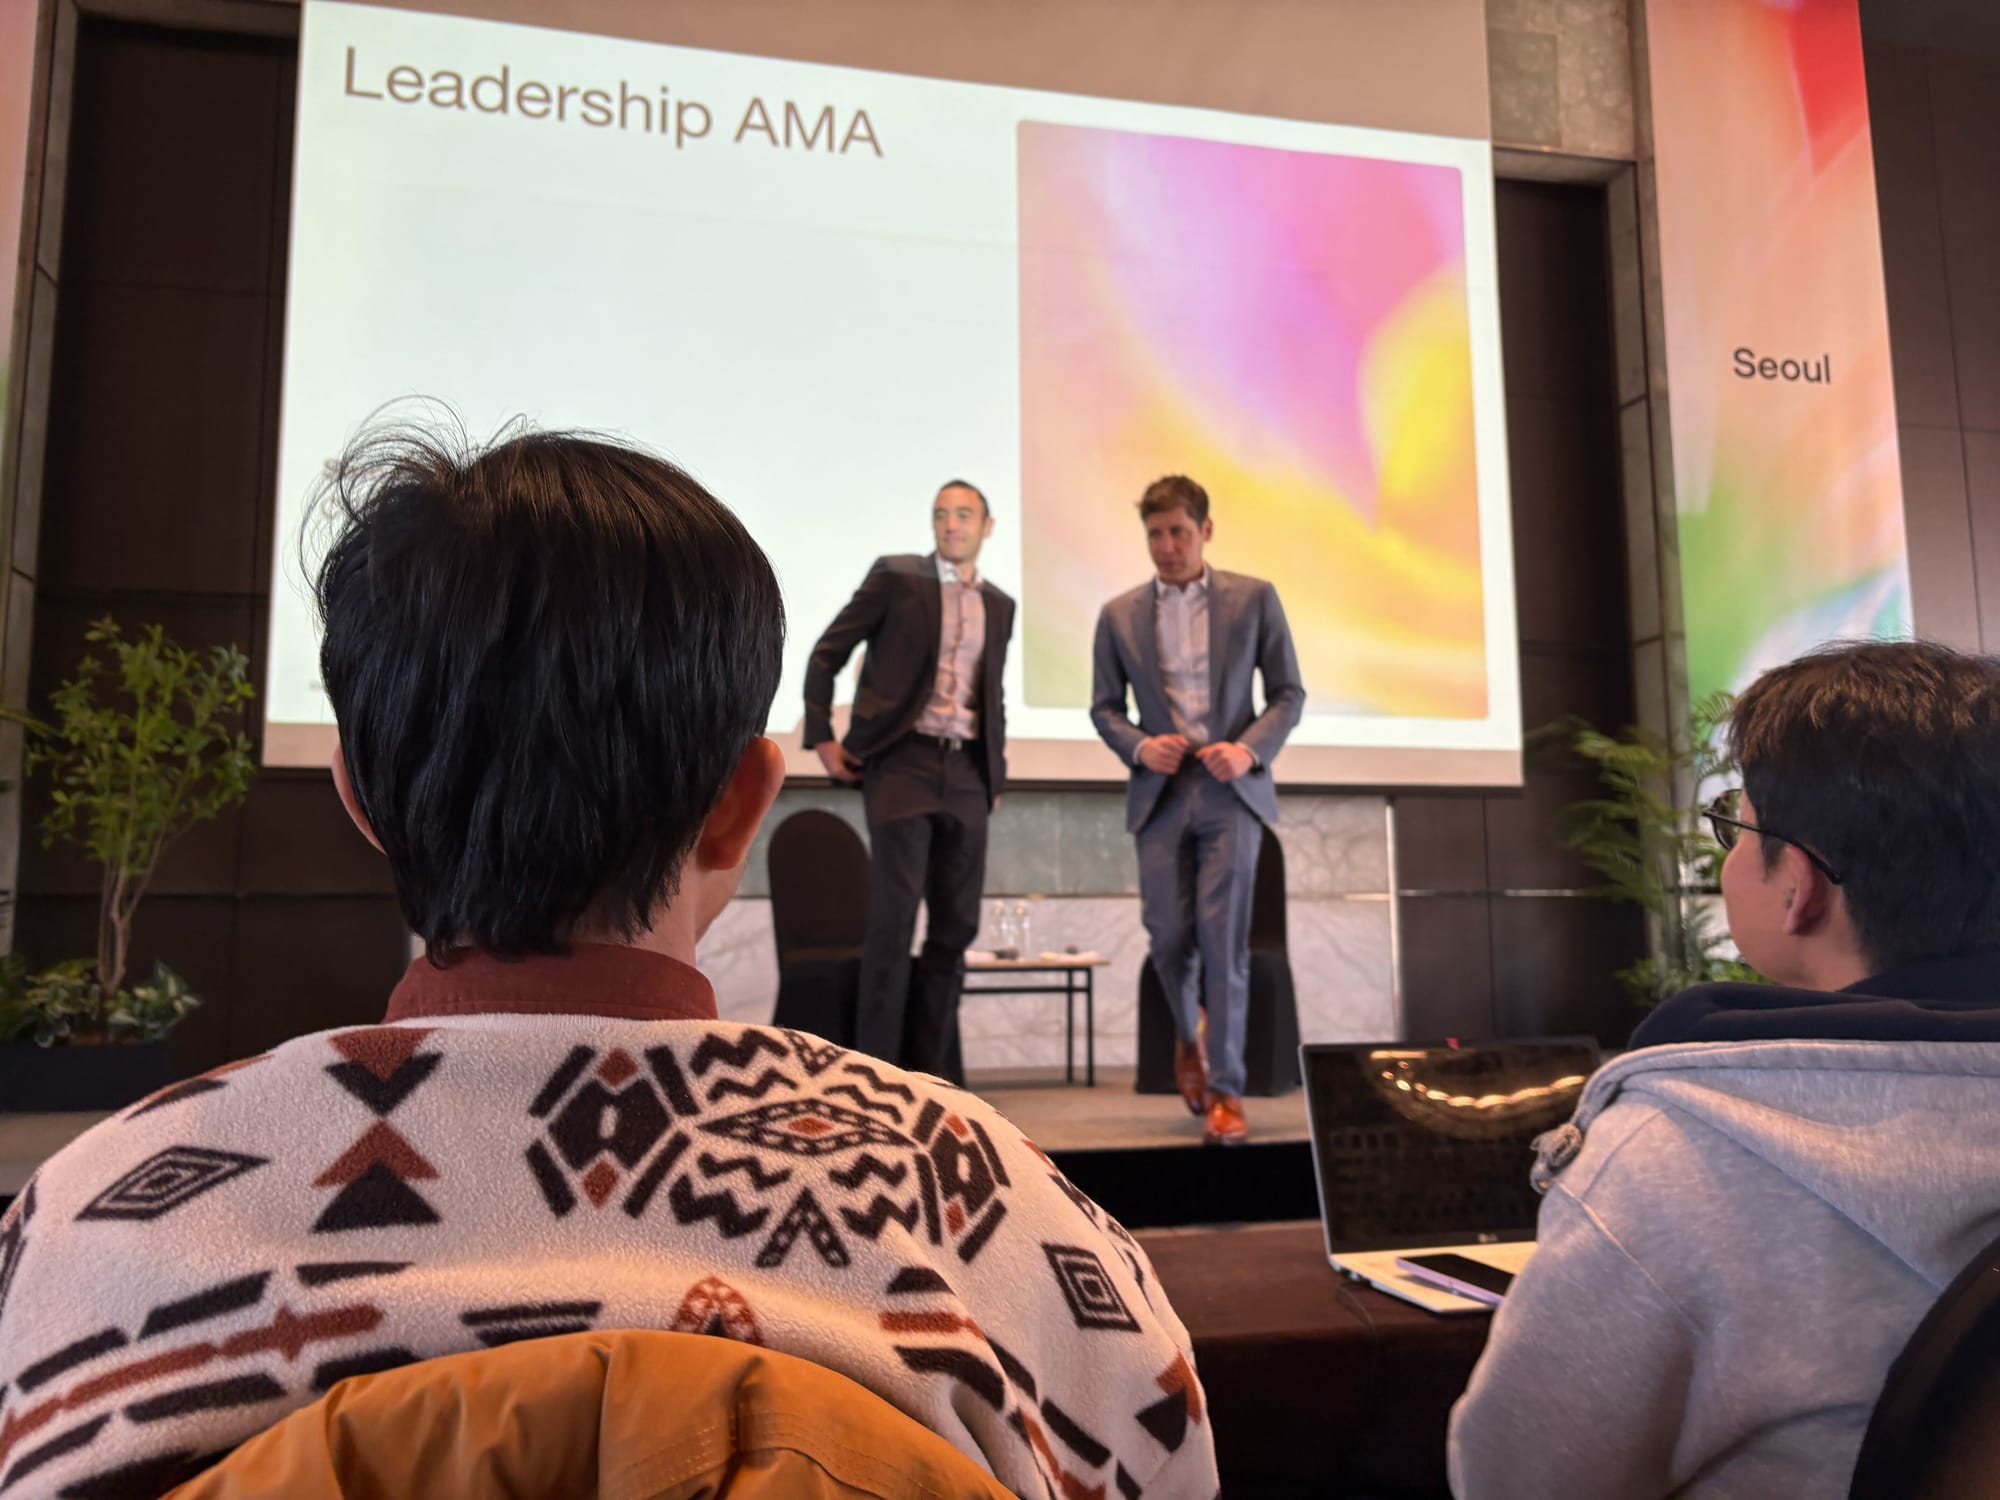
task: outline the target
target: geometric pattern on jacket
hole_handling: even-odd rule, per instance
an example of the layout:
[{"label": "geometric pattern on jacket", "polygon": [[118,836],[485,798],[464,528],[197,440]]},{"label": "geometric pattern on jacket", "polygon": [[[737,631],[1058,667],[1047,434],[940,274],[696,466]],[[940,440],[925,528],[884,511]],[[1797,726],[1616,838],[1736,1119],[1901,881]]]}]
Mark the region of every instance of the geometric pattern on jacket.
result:
[{"label": "geometric pattern on jacket", "polygon": [[345,1378],[454,1352],[587,1329],[640,1328],[722,1335],[800,1356],[853,1378],[983,1463],[1016,1494],[1065,1498],[1215,1495],[1213,1441],[1186,1334],[1137,1243],[999,1114],[973,1095],[799,1033],[709,1020],[629,1021],[569,1015],[472,1015],[319,1033],[169,1088],[96,1127],[46,1164],[0,1224],[0,1500],[157,1494]]}]

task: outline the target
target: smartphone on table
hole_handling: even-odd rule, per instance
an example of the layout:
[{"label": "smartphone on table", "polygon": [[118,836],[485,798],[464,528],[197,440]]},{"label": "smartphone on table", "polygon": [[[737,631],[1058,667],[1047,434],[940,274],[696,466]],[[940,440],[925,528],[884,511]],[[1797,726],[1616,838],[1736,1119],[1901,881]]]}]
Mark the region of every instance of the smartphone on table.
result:
[{"label": "smartphone on table", "polygon": [[1466,1298],[1497,1307],[1511,1286],[1513,1274],[1469,1257],[1453,1253],[1439,1253],[1398,1257],[1395,1262],[1397,1269],[1414,1278]]}]

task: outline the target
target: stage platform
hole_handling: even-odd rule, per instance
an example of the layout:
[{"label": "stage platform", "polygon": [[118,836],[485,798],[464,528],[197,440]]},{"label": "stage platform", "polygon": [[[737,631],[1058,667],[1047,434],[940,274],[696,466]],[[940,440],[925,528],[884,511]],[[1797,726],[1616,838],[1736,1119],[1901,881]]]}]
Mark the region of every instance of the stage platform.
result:
[{"label": "stage platform", "polygon": [[1208,1146],[1203,1140],[1200,1121],[1189,1113],[1178,1095],[1142,1095],[1132,1092],[1133,1070],[1099,1067],[1097,1086],[1067,1085],[1050,1073],[975,1072],[967,1086],[1004,1114],[1055,1161],[1067,1177],[1131,1229],[1318,1218],[1318,1205],[1311,1164],[1307,1110],[1302,1089],[1273,1098],[1246,1097],[1244,1104],[1253,1131],[1249,1142],[1235,1147]]},{"label": "stage platform", "polygon": [[[1202,1146],[1201,1121],[1191,1114],[1177,1094],[1134,1094],[1135,1070],[1099,1067],[1097,1086],[1065,1085],[1053,1070],[974,1072],[968,1076],[968,1088],[1001,1111],[1046,1152]],[[1252,1143],[1304,1142],[1309,1139],[1307,1110],[1302,1089],[1274,1098],[1245,1098],[1245,1108],[1253,1130]]]}]

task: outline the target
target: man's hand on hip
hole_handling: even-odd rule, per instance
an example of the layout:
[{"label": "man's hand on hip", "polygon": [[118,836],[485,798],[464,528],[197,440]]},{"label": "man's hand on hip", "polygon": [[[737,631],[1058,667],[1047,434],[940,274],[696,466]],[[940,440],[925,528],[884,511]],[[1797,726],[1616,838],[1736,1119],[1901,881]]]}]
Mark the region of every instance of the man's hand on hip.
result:
[{"label": "man's hand on hip", "polygon": [[1255,759],[1251,751],[1240,743],[1220,742],[1205,747],[1197,753],[1202,765],[1219,782],[1228,783],[1250,773],[1255,765]]},{"label": "man's hand on hip", "polygon": [[1137,753],[1138,763],[1148,769],[1162,774],[1171,775],[1178,771],[1189,751],[1189,742],[1182,734],[1173,733],[1148,738],[1141,745]]},{"label": "man's hand on hip", "polygon": [[861,762],[849,753],[838,740],[828,739],[817,743],[815,751],[831,779],[841,782],[852,783],[859,780],[862,769]]}]

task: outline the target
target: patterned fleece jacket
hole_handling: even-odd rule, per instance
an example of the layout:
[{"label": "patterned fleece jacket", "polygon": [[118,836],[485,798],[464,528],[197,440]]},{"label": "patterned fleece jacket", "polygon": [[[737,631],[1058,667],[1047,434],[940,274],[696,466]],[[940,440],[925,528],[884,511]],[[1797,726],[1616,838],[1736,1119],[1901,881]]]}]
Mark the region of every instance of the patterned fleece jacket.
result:
[{"label": "patterned fleece jacket", "polygon": [[853,1378],[976,1458],[1019,1495],[1211,1498],[1218,1472],[1187,1336],[1137,1244],[1000,1115],[972,1095],[794,1032],[701,1019],[631,1021],[596,1015],[446,1014],[310,1036],[164,1091],[95,1128],[45,1165],[0,1225],[0,1500],[157,1493],[350,1375],[522,1339],[592,1328],[702,1331],[796,1354]]}]

